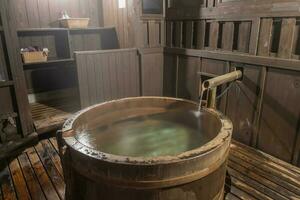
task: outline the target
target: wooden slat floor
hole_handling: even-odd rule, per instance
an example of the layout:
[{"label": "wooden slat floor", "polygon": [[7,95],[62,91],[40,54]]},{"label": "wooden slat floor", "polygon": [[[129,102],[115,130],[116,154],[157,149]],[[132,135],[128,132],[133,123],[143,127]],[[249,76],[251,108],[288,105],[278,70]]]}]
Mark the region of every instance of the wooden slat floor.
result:
[{"label": "wooden slat floor", "polygon": [[[248,147],[236,142],[232,143],[228,170],[231,177],[231,181],[227,181],[226,185],[231,185],[230,193],[226,197],[227,200],[254,199],[264,200],[277,199],[281,200],[294,199],[300,199],[300,169],[293,166],[254,149]],[[16,158],[1,164],[0,181],[0,200],[29,199],[46,199],[50,200],[63,199],[65,187],[63,180],[63,174],[58,153],[57,144],[55,138],[50,138],[39,142],[36,146],[29,148]]]},{"label": "wooden slat floor", "polygon": [[79,110],[80,107],[79,102],[75,97],[67,98],[55,99],[50,101],[44,102],[40,102],[31,104],[31,107],[34,123],[39,134],[59,129],[63,122],[70,116],[75,112]]}]

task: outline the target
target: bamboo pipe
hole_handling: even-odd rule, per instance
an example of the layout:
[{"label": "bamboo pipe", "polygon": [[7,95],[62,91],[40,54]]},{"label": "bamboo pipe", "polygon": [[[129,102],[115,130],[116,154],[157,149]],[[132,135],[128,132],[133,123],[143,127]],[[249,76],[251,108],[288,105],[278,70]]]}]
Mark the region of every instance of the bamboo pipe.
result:
[{"label": "bamboo pipe", "polygon": [[242,77],[242,73],[239,69],[238,71],[236,71],[219,76],[205,81],[203,82],[203,86],[205,89],[209,89],[217,87],[220,85],[228,83],[236,80],[241,78]]},{"label": "bamboo pipe", "polygon": [[207,107],[210,108],[214,109],[216,108],[217,88],[219,86],[236,80],[241,78],[242,77],[242,73],[239,69],[238,71],[236,71],[219,76],[208,80],[204,81],[202,87],[204,88],[202,89],[208,90]]}]

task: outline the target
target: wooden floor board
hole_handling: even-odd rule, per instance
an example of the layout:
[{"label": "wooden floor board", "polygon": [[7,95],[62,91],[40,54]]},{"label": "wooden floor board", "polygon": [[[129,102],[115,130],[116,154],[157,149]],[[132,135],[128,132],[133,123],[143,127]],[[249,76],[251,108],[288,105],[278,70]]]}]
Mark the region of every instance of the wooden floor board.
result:
[{"label": "wooden floor board", "polygon": [[49,155],[49,152],[43,147],[42,143],[40,143],[35,146],[35,148],[37,153],[39,157],[51,180],[60,198],[63,199],[64,195],[65,188],[63,179],[56,168]]},{"label": "wooden floor board", "polygon": [[27,188],[27,185],[25,180],[20,166],[19,163],[18,159],[17,158],[15,159],[9,163],[9,166],[13,182],[14,182],[14,185],[18,185],[20,187],[15,187],[16,192],[18,199],[30,200],[31,198],[29,192]]},{"label": "wooden floor board", "polygon": [[[232,142],[228,165],[229,176],[225,185],[230,187],[230,193],[226,195],[226,200],[270,200],[274,199],[279,200],[293,200],[300,199],[300,180],[297,168],[281,161],[279,162],[272,157],[261,152],[238,143]],[[40,141],[39,144],[26,150],[16,158],[8,162],[0,168],[0,200],[18,199],[49,200],[63,199],[65,189],[65,185],[63,181],[63,173],[58,152],[57,140],[54,137],[49,139]]]},{"label": "wooden floor board", "polygon": [[27,152],[27,154],[28,156],[35,173],[38,178],[39,182],[47,199],[59,200],[60,199],[59,196],[56,191],[41,161],[34,148],[32,146]]},{"label": "wooden floor board", "polygon": [[31,105],[31,109],[33,117],[34,123],[38,133],[41,134],[55,130],[62,126],[63,122],[69,117],[72,115],[71,114],[79,110],[80,106],[79,103],[78,98],[71,96],[73,97],[68,97],[56,99],[53,99],[49,101],[45,102],[40,102],[32,103]]},{"label": "wooden floor board", "polygon": [[28,187],[28,189],[31,195],[32,200],[44,200],[46,199],[40,184],[39,183],[38,179],[34,171],[26,153],[22,153],[18,158],[22,171]]},{"label": "wooden floor board", "polygon": [[6,165],[2,170],[0,174],[0,180],[1,186],[3,197],[4,200],[16,200],[17,198],[15,191],[15,189],[11,175],[8,164],[6,162]]}]

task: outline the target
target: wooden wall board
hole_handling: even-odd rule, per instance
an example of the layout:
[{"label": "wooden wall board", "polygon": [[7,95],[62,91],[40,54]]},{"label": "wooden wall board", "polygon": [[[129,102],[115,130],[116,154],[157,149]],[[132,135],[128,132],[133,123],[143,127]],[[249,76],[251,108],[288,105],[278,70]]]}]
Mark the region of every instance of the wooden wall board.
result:
[{"label": "wooden wall board", "polygon": [[282,22],[282,27],[280,37],[278,53],[278,57],[285,58],[289,59],[290,57],[291,59],[292,55],[294,39],[296,24],[296,18],[284,18]]},{"label": "wooden wall board", "polygon": [[174,30],[175,36],[173,36],[174,38],[174,47],[182,47],[182,33],[183,25],[182,21],[177,21],[174,23],[174,27],[175,31]]},{"label": "wooden wall board", "polygon": [[193,33],[194,27],[194,22],[192,21],[186,21],[188,22],[184,22],[184,28],[183,32],[184,30],[183,40],[184,48],[192,48],[193,46],[193,37],[194,31]]},{"label": "wooden wall board", "polygon": [[223,33],[222,40],[222,44],[221,48],[224,50],[232,51],[233,49],[233,44],[234,28],[234,23],[232,22],[225,22],[223,26]]},{"label": "wooden wall board", "polygon": [[238,51],[248,53],[249,51],[250,37],[252,25],[252,23],[247,21],[244,21],[239,24],[239,33],[237,49]]},{"label": "wooden wall board", "polygon": [[94,51],[86,52],[79,52],[75,53],[78,77],[81,105],[82,108],[98,103],[106,101],[120,98],[140,95],[140,83],[139,78],[140,78],[138,54],[137,49],[122,49],[120,50]]},{"label": "wooden wall board", "polygon": [[298,82],[299,81],[300,73],[277,70],[268,70],[268,73],[266,83],[266,88],[263,105],[261,125],[258,137],[258,147],[262,150],[290,163],[292,158],[294,144],[297,133],[300,108],[298,105],[298,101],[300,97]]},{"label": "wooden wall board", "polygon": [[150,54],[142,54],[141,57],[141,69],[142,89],[142,95],[145,96],[162,96],[163,94],[163,63],[164,65],[163,58],[163,54],[161,53],[154,53]]},{"label": "wooden wall board", "polygon": [[[234,127],[233,137],[237,140],[244,143],[244,144],[251,145],[251,140],[253,136],[255,115],[256,113],[256,106],[258,90],[260,82],[261,72],[261,68],[256,66],[244,65],[243,68],[243,79],[232,86],[228,94],[228,98],[226,111],[226,115],[231,119],[235,126]],[[233,63],[232,66],[239,66]]]},{"label": "wooden wall board", "polygon": [[94,27],[98,27],[103,25],[102,12],[102,0],[66,0],[62,1],[58,0],[45,0],[41,1],[35,0],[13,0],[12,2],[14,13],[16,13],[17,21],[17,25],[16,23],[18,29],[23,28],[37,28],[48,27],[52,26],[57,19],[61,17],[61,12],[66,11],[72,17],[78,18],[82,17],[86,17],[90,18],[90,26]]},{"label": "wooden wall board", "polygon": [[177,91],[177,77],[178,65],[177,67],[178,61],[178,55],[166,54],[164,56],[164,62],[163,81],[163,95],[169,97],[176,97]]},{"label": "wooden wall board", "polygon": [[209,39],[209,49],[211,49],[216,50],[217,48],[218,43],[219,29],[219,22],[211,22],[210,24]]},{"label": "wooden wall board", "polygon": [[177,97],[180,98],[189,99],[198,102],[199,98],[199,91],[200,77],[198,73],[199,71],[200,73],[200,59],[195,57],[178,56],[178,73],[177,78],[178,76],[177,85],[178,89],[177,93]]},{"label": "wooden wall board", "polygon": [[289,16],[291,17],[295,16],[299,16],[299,10],[297,9],[300,5],[299,1],[295,0],[290,0],[283,2],[280,0],[273,1],[271,0],[262,0],[258,2],[254,0],[242,1],[238,0],[234,1],[220,3],[216,0],[216,3],[214,7],[211,7],[212,1],[209,2],[210,5],[207,7],[200,5],[195,5],[192,8],[184,4],[182,0],[180,0],[175,5],[167,9],[166,14],[166,18],[169,19],[183,20],[184,19],[201,19],[224,18],[222,19],[236,18],[243,19],[257,17],[285,17]]},{"label": "wooden wall board", "polygon": [[199,20],[201,21],[196,21],[194,25],[196,28],[196,30],[194,36],[196,43],[196,49],[202,49],[204,47],[205,39],[205,21],[203,20]]}]

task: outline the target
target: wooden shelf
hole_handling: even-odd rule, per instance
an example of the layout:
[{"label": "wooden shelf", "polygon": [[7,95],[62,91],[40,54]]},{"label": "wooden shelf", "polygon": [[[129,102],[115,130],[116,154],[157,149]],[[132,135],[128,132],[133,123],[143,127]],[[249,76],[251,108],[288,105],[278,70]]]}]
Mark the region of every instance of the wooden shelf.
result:
[{"label": "wooden shelf", "polygon": [[27,28],[25,29],[18,29],[18,33],[33,32],[53,32],[62,31],[66,31],[69,29],[63,28]]},{"label": "wooden shelf", "polygon": [[10,113],[0,114],[0,120],[7,119],[10,117],[15,118],[19,115],[18,114],[14,112]]},{"label": "wooden shelf", "polygon": [[35,66],[39,66],[43,65],[43,66],[47,65],[58,64],[63,64],[70,63],[74,62],[74,59],[72,58],[65,58],[67,59],[62,59],[48,60],[47,62],[43,62],[29,63],[23,64],[24,67]]},{"label": "wooden shelf", "polygon": [[75,32],[79,31],[83,32],[88,31],[93,31],[104,30],[113,28],[115,27],[90,27],[86,28],[76,28],[72,29],[66,28],[30,28],[22,29],[18,29],[18,33],[39,32],[49,32],[66,31],[77,31]]},{"label": "wooden shelf", "polygon": [[69,29],[70,32],[83,32],[94,31],[98,31],[110,29],[115,28],[113,27],[90,27],[86,28],[79,28]]},{"label": "wooden shelf", "polygon": [[0,81],[0,88],[6,87],[13,86],[13,81]]}]

